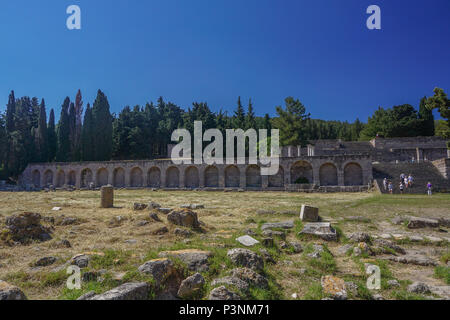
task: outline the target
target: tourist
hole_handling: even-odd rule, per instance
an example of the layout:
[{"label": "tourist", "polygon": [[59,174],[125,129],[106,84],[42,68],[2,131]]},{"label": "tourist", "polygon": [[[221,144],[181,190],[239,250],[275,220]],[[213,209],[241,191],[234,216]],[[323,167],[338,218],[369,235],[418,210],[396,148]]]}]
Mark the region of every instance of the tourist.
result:
[{"label": "tourist", "polygon": [[401,195],[402,193],[403,195],[404,186],[403,182],[400,182],[399,187]]},{"label": "tourist", "polygon": [[392,182],[389,182],[388,187],[389,193],[392,194],[393,194],[393,187]]},{"label": "tourist", "polygon": [[388,186],[387,178],[384,178],[383,181],[384,190],[387,191],[387,184]]},{"label": "tourist", "polygon": [[428,196],[431,196],[432,194],[432,186],[431,182],[428,182],[427,185],[427,190]]},{"label": "tourist", "polygon": [[409,187],[412,187],[413,183],[413,178],[412,174],[409,174],[408,179],[408,183]]}]

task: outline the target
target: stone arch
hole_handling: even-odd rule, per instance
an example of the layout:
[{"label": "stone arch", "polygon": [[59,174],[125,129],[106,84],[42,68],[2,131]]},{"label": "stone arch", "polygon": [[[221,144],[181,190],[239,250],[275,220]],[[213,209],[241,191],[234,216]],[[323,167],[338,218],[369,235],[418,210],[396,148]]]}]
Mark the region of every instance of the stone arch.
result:
[{"label": "stone arch", "polygon": [[63,170],[59,170],[57,174],[56,185],[56,187],[60,187],[64,186],[65,182],[65,172]]},{"label": "stone arch", "polygon": [[35,187],[39,188],[40,186],[40,171],[38,170],[34,170],[32,174],[32,182]]},{"label": "stone arch", "polygon": [[238,167],[234,165],[229,165],[225,170],[225,187],[239,187],[240,185],[240,171]]},{"label": "stone arch", "polygon": [[326,163],[321,166],[319,170],[320,184],[322,186],[337,186],[338,182],[337,169],[335,165],[331,163]]},{"label": "stone arch", "polygon": [[47,170],[46,172],[45,170],[44,177],[44,185],[53,185],[53,171],[51,170]]},{"label": "stone arch", "polygon": [[93,182],[93,175],[92,171],[88,168],[82,170],[81,175],[81,187],[89,187],[90,183]]},{"label": "stone arch", "polygon": [[119,167],[117,168],[115,168],[113,174],[113,186],[121,188],[121,187],[125,187],[125,171],[123,168]]},{"label": "stone arch", "polygon": [[248,187],[261,188],[262,184],[261,174],[261,170],[259,166],[255,165],[249,165],[246,170],[246,186]]},{"label": "stone arch", "polygon": [[198,169],[194,166],[189,166],[185,171],[185,186],[188,188],[198,188],[199,186],[199,174]]},{"label": "stone arch", "polygon": [[109,174],[107,169],[105,168],[100,168],[97,172],[97,186],[100,187],[107,185],[108,185],[108,178]]},{"label": "stone arch", "polygon": [[157,167],[153,167],[149,169],[148,174],[148,186],[151,187],[155,188],[159,188],[161,184],[161,170]]},{"label": "stone arch", "polygon": [[282,166],[279,166],[279,169],[276,175],[270,175],[268,179],[269,181],[268,180],[269,187],[283,187],[284,185],[284,170]]},{"label": "stone arch", "polygon": [[71,186],[75,186],[76,184],[76,172],[72,170],[73,171],[70,171],[68,175],[68,179],[67,184]]},{"label": "stone arch", "polygon": [[171,166],[173,167],[169,167],[166,172],[166,186],[169,188],[178,188],[179,186],[179,170],[177,167]]},{"label": "stone arch", "polygon": [[205,187],[219,187],[219,171],[217,167],[213,166],[208,166],[205,170],[204,176],[205,180]]},{"label": "stone arch", "polygon": [[142,187],[143,185],[143,172],[141,168],[137,167],[136,167],[132,169],[130,173],[130,183],[131,187]]},{"label": "stone arch", "polygon": [[307,183],[312,184],[314,180],[313,179],[313,169],[310,163],[306,161],[296,161],[292,166],[290,171],[291,183],[291,184],[295,184],[299,182],[302,183]]},{"label": "stone arch", "polygon": [[358,186],[363,185],[363,174],[361,166],[358,163],[352,162],[346,165],[344,169],[344,182],[345,186]]}]

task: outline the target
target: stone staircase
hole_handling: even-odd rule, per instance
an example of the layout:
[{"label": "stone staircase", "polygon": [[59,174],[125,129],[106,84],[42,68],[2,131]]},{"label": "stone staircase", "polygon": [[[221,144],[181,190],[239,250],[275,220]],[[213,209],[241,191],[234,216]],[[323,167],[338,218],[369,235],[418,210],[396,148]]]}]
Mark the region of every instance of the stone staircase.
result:
[{"label": "stone staircase", "polygon": [[404,189],[404,193],[419,194],[425,194],[428,181],[432,183],[433,187],[433,191],[440,192],[450,192],[450,181],[444,178],[434,165],[429,162],[425,162],[421,163],[381,163],[373,164],[373,177],[378,183],[382,193],[389,193],[385,191],[383,185],[383,179],[386,178],[393,183],[394,189],[394,193],[400,193],[399,188],[400,176],[402,172],[407,175],[411,173],[414,179],[414,185],[410,188]]}]

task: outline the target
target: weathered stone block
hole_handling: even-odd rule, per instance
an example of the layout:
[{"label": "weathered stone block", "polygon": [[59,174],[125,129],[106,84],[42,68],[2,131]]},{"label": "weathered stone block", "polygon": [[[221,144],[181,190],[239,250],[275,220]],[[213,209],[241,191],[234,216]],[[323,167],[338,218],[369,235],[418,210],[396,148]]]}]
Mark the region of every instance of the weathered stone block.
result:
[{"label": "weathered stone block", "polygon": [[304,205],[302,205],[300,216],[300,219],[303,221],[311,222],[315,222],[319,221],[319,209],[317,208]]},{"label": "weathered stone block", "polygon": [[101,207],[104,208],[112,208],[114,205],[114,190],[113,186],[109,185],[105,186],[102,186],[101,189]]}]

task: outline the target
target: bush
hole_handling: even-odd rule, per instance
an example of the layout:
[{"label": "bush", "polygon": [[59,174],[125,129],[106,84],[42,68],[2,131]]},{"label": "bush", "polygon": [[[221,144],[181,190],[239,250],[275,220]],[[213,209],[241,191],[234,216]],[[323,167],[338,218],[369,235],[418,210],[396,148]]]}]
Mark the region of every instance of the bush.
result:
[{"label": "bush", "polygon": [[310,183],[308,179],[305,177],[299,177],[299,178],[295,180],[295,184],[308,184]]}]

